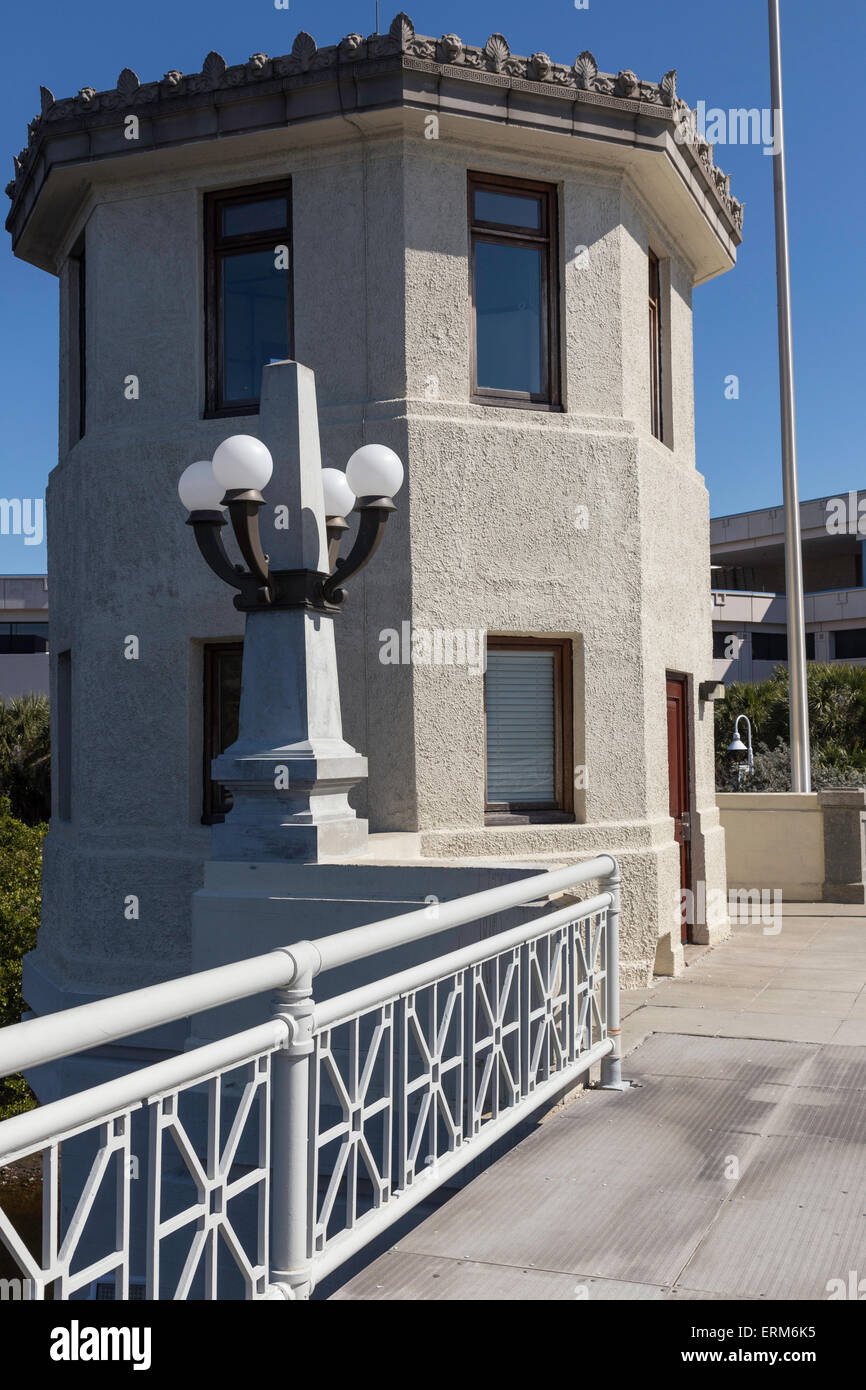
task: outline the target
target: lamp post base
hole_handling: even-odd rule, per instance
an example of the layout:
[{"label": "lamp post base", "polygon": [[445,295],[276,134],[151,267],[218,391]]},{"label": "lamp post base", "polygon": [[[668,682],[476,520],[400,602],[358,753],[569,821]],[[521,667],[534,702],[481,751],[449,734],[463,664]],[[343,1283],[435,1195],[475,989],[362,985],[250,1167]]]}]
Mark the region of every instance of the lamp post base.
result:
[{"label": "lamp post base", "polygon": [[233,805],[224,823],[212,826],[212,859],[234,861],[264,861],[273,860],[315,862],[322,858],[336,858],[362,854],[367,846],[368,821],[359,819],[347,801],[350,790],[366,777],[367,761],[345,745],[346,752],[328,756],[298,756],[296,749],[272,750],[247,756],[227,753],[213,762],[214,775],[233,795]]}]

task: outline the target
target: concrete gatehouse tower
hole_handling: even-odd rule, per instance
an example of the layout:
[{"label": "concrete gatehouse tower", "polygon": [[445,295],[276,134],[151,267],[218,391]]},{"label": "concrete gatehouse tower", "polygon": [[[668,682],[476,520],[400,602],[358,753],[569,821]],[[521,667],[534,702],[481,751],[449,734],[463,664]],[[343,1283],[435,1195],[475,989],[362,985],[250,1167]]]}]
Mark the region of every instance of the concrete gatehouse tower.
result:
[{"label": "concrete gatehouse tower", "polygon": [[[349,897],[339,927],[383,916],[382,898],[406,907],[608,850],[623,868],[623,984],[681,966],[680,889],[712,902],[724,888],[724,845],[714,798],[707,491],[694,459],[691,304],[693,288],[733,267],[743,212],[677,93],[675,71],[653,81],[601,71],[587,51],[568,63],[514,55],[500,33],[474,47],[455,35],[422,38],[402,13],[386,33],[324,47],[302,32],[287,55],[230,63],[210,52],[200,72],[144,81],[124,67],[114,89],[57,99],[46,88],[8,189],[15,254],[60,278],[60,451],[48,492],[54,810],[45,852],[43,929],[25,972],[25,998],[38,1014],[179,974],[204,961],[194,943],[192,906],[225,802],[210,765],[232,739],[243,616],[197,554],[175,495],[178,475],[233,433],[262,437],[261,370],[287,359],[314,372],[322,465],[339,468],[368,440],[390,446],[406,464],[406,481],[384,545],[336,623],[344,737],[370,769],[352,796],[371,833],[351,895],[338,890],[347,865],[312,865],[306,900]],[[691,922],[693,940],[716,939],[725,923]],[[256,950],[235,912],[235,955]],[[287,916],[295,935],[309,935],[301,910]],[[383,889],[377,865],[405,867]]]}]

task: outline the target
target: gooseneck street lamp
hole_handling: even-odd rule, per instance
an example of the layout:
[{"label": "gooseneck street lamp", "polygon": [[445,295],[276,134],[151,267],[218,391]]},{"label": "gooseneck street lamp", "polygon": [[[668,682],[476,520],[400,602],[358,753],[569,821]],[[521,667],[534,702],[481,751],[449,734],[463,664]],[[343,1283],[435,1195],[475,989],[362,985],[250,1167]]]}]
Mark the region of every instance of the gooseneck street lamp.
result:
[{"label": "gooseneck street lamp", "polygon": [[[178,486],[200,552],[212,571],[235,591],[234,604],[246,616],[237,739],[211,762],[211,776],[232,794],[232,808],[212,829],[212,858],[223,861],[317,861],[363,854],[367,843],[367,822],[356,815],[348,795],[367,776],[367,760],[343,738],[333,622],[346,601],[346,587],[378,550],[403,478],[403,466],[394,451],[376,443],[363,446],[350,457],[345,472],[321,467],[313,373],[301,364],[286,361],[263,368],[260,428],[266,442],[248,435],[235,435],[221,442],[211,461],[199,460],[185,469]],[[340,555],[352,512],[358,512],[358,532],[345,557]],[[242,563],[227,553],[224,537],[230,523]],[[274,510],[267,509],[263,493],[272,478]]]},{"label": "gooseneck street lamp", "polygon": [[[304,569],[273,569],[260,541],[259,512],[266,503],[261,490],[270,480],[274,465],[268,448],[258,439],[248,435],[234,435],[219,444],[212,461],[198,460],[186,469],[179,482],[179,492],[203,558],[218,577],[239,591],[233,602],[240,611],[298,608],[337,613],[348,595],[344,585],[368,563],[380,545],[390,515],[396,510],[393,498],[403,483],[403,466],[398,456],[384,445],[365,445],[350,457],[345,474],[335,469],[322,469],[322,480],[330,573]],[[221,531],[228,524],[224,512],[227,507],[236,542],[247,567],[230,562]],[[345,517],[355,509],[361,518],[355,542],[346,558],[339,558],[341,541],[349,526]]]},{"label": "gooseneck street lamp", "polygon": [[[740,714],[735,721],[732,741],[728,746],[727,752],[732,753],[747,752],[746,764],[740,763],[738,769],[738,781],[742,783],[747,771],[750,776],[754,770],[754,759],[752,743],[752,729],[750,719],[744,714]],[[741,721],[745,722],[747,733],[747,745],[743,743],[739,735],[739,726]]]}]

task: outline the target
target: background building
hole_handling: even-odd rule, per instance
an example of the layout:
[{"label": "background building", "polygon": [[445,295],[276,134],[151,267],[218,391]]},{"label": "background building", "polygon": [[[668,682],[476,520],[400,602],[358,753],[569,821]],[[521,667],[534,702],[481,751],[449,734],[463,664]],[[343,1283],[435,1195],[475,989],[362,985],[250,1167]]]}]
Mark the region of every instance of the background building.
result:
[{"label": "background building", "polygon": [[15,696],[30,693],[48,694],[49,685],[49,656],[48,589],[46,576],[0,576],[0,699],[7,700]]},{"label": "background building", "polygon": [[[38,1012],[184,971],[190,960],[190,901],[210,849],[207,822],[224,810],[208,776],[209,758],[232,737],[242,625],[225,586],[200,562],[175,495],[179,473],[233,432],[255,432],[262,364],[293,357],[316,371],[323,464],[340,467],[362,442],[385,442],[405,459],[408,480],[381,554],[355,587],[338,636],[345,737],[370,759],[366,812],[374,831],[388,833],[388,856],[435,864],[550,864],[609,850],[621,858],[624,875],[623,980],[634,983],[681,961],[680,887],[724,888],[724,851],[714,792],[712,710],[698,696],[713,667],[707,608],[708,498],[694,458],[691,311],[692,288],[733,266],[743,215],[707,145],[690,137],[672,71],[656,82],[600,72],[588,53],[569,66],[513,55],[499,34],[480,47],[422,37],[399,15],[388,34],[320,49],[302,33],[289,55],[230,66],[212,52],[199,72],[144,84],[125,68],[114,90],[57,100],[49,92],[18,162],[9,223],[16,253],[61,279],[61,445],[49,492],[49,572],[65,576],[53,609],[54,813],[45,856],[44,925],[24,989]],[[434,655],[479,632],[486,634],[487,665]],[[419,635],[399,662],[382,659],[388,633]],[[141,905],[134,923],[123,915],[128,894]]]},{"label": "background building", "polygon": [[[718,681],[760,681],[769,677],[777,664],[787,662],[787,613],[784,566],[784,519],[782,506],[712,519],[711,524],[714,673]],[[807,661],[866,663],[866,588],[864,584],[864,547],[866,543],[866,514],[861,521],[859,493],[803,501],[800,507],[803,554]]]}]

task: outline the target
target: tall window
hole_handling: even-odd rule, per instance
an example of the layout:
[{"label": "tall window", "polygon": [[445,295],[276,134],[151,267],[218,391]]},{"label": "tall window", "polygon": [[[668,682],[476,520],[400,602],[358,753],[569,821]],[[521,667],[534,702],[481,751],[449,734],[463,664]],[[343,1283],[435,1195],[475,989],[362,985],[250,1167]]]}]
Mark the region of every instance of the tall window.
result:
[{"label": "tall window", "polygon": [[553,186],[473,173],[469,177],[470,266],[472,313],[472,397],[482,403],[547,407],[559,404],[558,357],[558,285],[556,241],[556,195]]},{"label": "tall window", "polygon": [[223,820],[232,803],[231,794],[211,778],[211,762],[237,739],[243,642],[207,644],[204,649],[204,679],[203,806],[202,823],[209,824]]},{"label": "tall window", "polygon": [[56,784],[56,813],[59,819],[69,821],[72,817],[72,777],[71,766],[72,744],[72,674],[70,649],[58,653],[56,676],[56,708],[52,714],[52,779]]},{"label": "tall window", "polygon": [[570,641],[553,639],[489,637],[485,683],[486,761],[486,808],[489,820],[503,815],[540,820],[572,818],[574,774],[572,744],[572,658]]},{"label": "tall window", "polygon": [[279,184],[205,196],[205,216],[207,273],[206,294],[207,381],[206,406],[208,415],[253,413],[258,409],[262,368],[272,361],[286,360],[292,353],[291,296],[291,208],[289,184]]},{"label": "tall window", "polygon": [[649,344],[651,411],[651,432],[661,442],[664,438],[662,363],[662,312],[660,267],[658,257],[649,249],[648,256],[649,284],[648,288],[649,300]]},{"label": "tall window", "polygon": [[77,335],[78,369],[78,437],[83,438],[86,431],[86,269],[85,252],[83,248],[77,262]]}]

